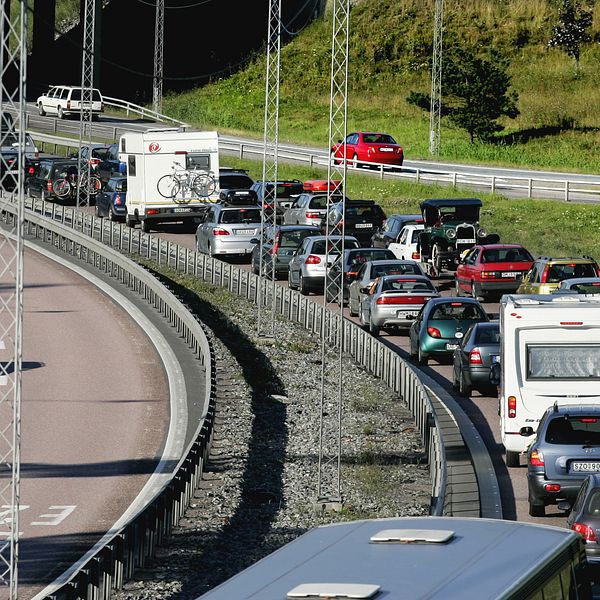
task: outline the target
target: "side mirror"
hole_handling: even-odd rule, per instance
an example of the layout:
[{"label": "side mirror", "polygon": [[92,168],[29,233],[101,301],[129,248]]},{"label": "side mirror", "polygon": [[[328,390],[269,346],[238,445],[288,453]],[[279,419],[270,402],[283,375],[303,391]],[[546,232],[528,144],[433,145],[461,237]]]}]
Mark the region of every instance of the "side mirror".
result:
[{"label": "side mirror", "polygon": [[251,244],[255,244],[255,245],[260,243],[260,240],[257,238],[252,238],[250,241]]},{"label": "side mirror", "polygon": [[360,292],[363,294],[369,294],[370,287],[368,286],[364,287],[362,287],[360,288]]},{"label": "side mirror", "polygon": [[490,373],[489,378],[490,384],[496,386],[500,384],[501,380],[501,363],[493,363],[490,369]]},{"label": "side mirror", "polygon": [[529,437],[533,435],[534,433],[533,428],[529,426],[525,427],[522,427],[519,432],[522,437]]}]

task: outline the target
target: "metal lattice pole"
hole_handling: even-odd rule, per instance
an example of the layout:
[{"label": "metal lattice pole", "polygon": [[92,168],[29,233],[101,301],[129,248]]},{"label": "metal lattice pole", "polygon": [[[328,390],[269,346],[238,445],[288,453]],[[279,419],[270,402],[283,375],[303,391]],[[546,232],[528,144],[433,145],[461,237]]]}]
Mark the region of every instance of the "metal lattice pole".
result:
[{"label": "metal lattice pole", "polygon": [[0,228],[0,353],[0,363],[0,467],[5,475],[0,482],[0,503],[3,507],[0,522],[0,583],[8,587],[10,600],[16,600],[18,596],[18,573],[20,482],[21,394],[23,294],[23,225],[26,113],[26,95],[25,91],[27,48],[27,0],[19,0],[19,9],[11,20],[10,2],[1,1],[0,8],[0,23],[2,39],[0,54],[0,143],[2,147],[16,145],[14,154],[3,153],[0,158],[0,175],[1,203],[17,203],[17,216],[10,226]]},{"label": "metal lattice pole", "polygon": [[[92,120],[93,116],[92,107],[94,75],[94,46],[95,30],[96,0],[85,0],[83,32],[83,51],[82,55],[81,98],[78,171],[77,188],[77,204],[89,206],[90,200],[91,162],[82,158],[81,147],[86,143],[90,148],[92,141]],[[82,180],[85,184],[82,190]]]},{"label": "metal lattice pole", "polygon": [[440,131],[442,92],[442,49],[443,27],[443,10],[444,12],[443,0],[436,0],[435,8],[434,27],[433,46],[432,69],[431,99],[430,110],[430,128],[429,151],[431,155],[438,155],[441,140]]},{"label": "metal lattice pole", "polygon": [[[326,315],[322,321],[322,362],[319,445],[317,504],[322,508],[337,509],[342,506],[341,483],[341,446],[343,379],[343,268],[333,271],[328,269],[325,277],[324,290],[325,304],[334,301],[339,305],[339,326],[336,331],[336,319],[328,320]],[[329,149],[341,138],[343,144],[343,156],[346,157],[348,75],[349,20],[350,0],[334,0],[333,9],[329,136]],[[331,159],[328,165],[328,181],[339,180],[339,186],[328,185],[326,228],[326,266],[338,256],[344,257],[344,226],[347,161],[343,159],[338,165]],[[333,358],[326,348],[330,342],[337,353]],[[331,218],[335,213],[338,218]]]},{"label": "metal lattice pole", "polygon": [[161,113],[162,109],[163,83],[163,72],[164,32],[164,0],[156,0],[155,40],[154,59],[153,99],[153,110],[158,113]]},{"label": "metal lattice pole", "polygon": [[[270,335],[274,335],[274,329],[276,306],[275,283],[275,255],[268,256],[269,250],[265,247],[266,235],[272,235],[276,220],[278,164],[279,105],[280,97],[281,8],[281,0],[269,0],[268,35],[266,62],[266,78],[263,153],[261,204],[261,230],[259,254],[259,288],[257,328],[259,334],[264,333],[262,329],[269,316],[265,313],[270,312],[269,325]],[[271,296],[270,311],[268,307],[267,286],[270,286]],[[267,264],[268,258],[272,260]]]}]

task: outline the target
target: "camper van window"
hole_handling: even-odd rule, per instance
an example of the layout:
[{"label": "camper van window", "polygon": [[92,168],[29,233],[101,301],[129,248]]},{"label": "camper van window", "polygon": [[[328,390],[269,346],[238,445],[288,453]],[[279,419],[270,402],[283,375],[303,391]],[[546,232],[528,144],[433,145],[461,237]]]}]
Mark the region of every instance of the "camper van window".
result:
[{"label": "camper van window", "polygon": [[531,380],[540,379],[574,379],[600,379],[600,345],[556,345],[552,346],[536,345],[527,345],[527,379]]},{"label": "camper van window", "polygon": [[128,158],[128,176],[132,177],[136,175],[136,166],[135,155],[129,155]]},{"label": "camper van window", "polygon": [[186,168],[190,170],[194,169],[199,170],[210,171],[210,155],[206,154],[186,154]]}]

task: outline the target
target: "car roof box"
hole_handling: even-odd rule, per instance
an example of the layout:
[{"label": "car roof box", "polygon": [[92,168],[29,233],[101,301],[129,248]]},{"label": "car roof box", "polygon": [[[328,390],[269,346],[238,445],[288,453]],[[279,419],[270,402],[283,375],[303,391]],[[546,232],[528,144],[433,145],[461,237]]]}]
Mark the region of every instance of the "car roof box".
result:
[{"label": "car roof box", "polygon": [[305,191],[314,192],[319,192],[331,190],[334,191],[338,191],[338,189],[341,184],[341,180],[306,180],[303,187]]}]

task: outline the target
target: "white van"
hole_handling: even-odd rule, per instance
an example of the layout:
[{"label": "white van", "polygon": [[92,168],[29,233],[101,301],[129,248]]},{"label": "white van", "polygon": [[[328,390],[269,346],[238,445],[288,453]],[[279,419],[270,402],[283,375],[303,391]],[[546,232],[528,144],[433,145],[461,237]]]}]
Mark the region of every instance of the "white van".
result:
[{"label": "white van", "polygon": [[[181,222],[191,228],[200,223],[208,206],[218,200],[219,194],[218,176],[219,172],[219,145],[217,132],[186,131],[174,129],[150,129],[143,132],[130,132],[121,136],[119,144],[119,159],[126,164],[127,178],[126,222],[131,228],[139,221],[142,230],[147,232],[158,223]],[[192,184],[198,177],[212,184],[205,194],[199,193]]]},{"label": "white van", "polygon": [[600,297],[584,295],[504,295],[500,304],[501,362],[500,404],[501,436],[506,452],[506,466],[519,466],[519,455],[526,450],[545,410],[555,402],[559,404],[600,403]]}]

